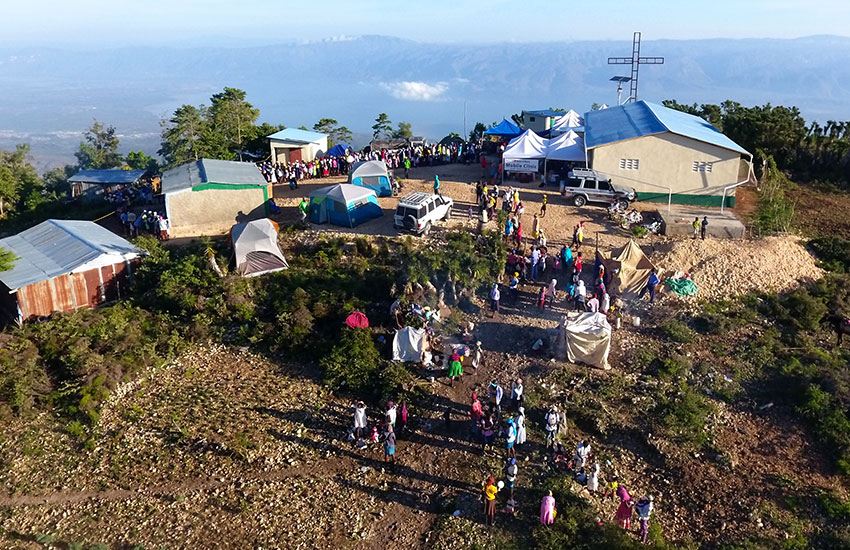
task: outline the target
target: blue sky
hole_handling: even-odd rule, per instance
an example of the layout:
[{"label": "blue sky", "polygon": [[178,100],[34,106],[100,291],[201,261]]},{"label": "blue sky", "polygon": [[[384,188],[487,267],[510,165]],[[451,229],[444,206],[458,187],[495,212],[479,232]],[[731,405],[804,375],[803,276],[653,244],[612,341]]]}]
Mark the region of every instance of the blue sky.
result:
[{"label": "blue sky", "polygon": [[10,2],[3,10],[4,30],[0,43],[20,46],[50,44],[102,45],[107,44],[133,45],[227,43],[252,45],[293,40],[314,40],[348,35],[383,34],[423,41],[455,42],[629,39],[633,30],[642,30],[645,39],[784,37],[790,38],[818,34],[849,35],[850,0],[582,0],[435,0],[417,1],[391,0],[303,1],[281,0],[31,0]]}]

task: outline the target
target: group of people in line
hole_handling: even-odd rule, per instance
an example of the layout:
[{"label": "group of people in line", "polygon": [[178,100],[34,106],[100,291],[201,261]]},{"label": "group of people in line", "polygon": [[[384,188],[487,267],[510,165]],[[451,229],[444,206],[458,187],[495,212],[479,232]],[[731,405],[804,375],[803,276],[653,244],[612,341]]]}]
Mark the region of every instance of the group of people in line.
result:
[{"label": "group of people in line", "polygon": [[126,207],[120,207],[118,215],[126,236],[136,237],[142,233],[146,233],[154,236],[161,241],[169,240],[169,234],[170,224],[168,219],[156,211],[144,210],[138,215],[132,210]]},{"label": "group of people in line", "polygon": [[475,145],[463,143],[446,144],[430,144],[361,152],[349,150],[343,155],[322,157],[311,160],[281,161],[274,163],[265,160],[257,165],[268,183],[288,184],[295,189],[302,180],[346,175],[354,164],[361,161],[380,160],[384,162],[389,170],[403,169],[405,178],[409,178],[409,171],[412,167],[440,165],[473,159],[477,153]]}]

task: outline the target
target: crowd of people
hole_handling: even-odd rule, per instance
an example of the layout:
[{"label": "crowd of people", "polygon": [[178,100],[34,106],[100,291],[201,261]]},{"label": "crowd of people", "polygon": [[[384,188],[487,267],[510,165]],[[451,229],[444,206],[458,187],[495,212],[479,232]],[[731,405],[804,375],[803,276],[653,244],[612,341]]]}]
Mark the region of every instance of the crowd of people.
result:
[{"label": "crowd of people", "polygon": [[125,236],[136,237],[143,233],[154,236],[161,241],[169,240],[170,221],[159,212],[150,210],[144,210],[138,214],[126,206],[121,206],[118,211],[118,216],[124,231]]},{"label": "crowd of people", "polygon": [[265,161],[258,164],[261,172],[268,182],[280,184],[289,183],[292,188],[303,180],[345,175],[355,163],[362,161],[377,160],[383,161],[389,170],[404,170],[404,178],[409,177],[409,170],[414,167],[429,166],[461,162],[468,162],[476,158],[477,150],[475,145],[463,143],[453,143],[449,144],[430,144],[411,146],[394,149],[383,149],[371,151],[358,151],[348,150],[345,155],[327,156],[306,161],[276,162]]}]

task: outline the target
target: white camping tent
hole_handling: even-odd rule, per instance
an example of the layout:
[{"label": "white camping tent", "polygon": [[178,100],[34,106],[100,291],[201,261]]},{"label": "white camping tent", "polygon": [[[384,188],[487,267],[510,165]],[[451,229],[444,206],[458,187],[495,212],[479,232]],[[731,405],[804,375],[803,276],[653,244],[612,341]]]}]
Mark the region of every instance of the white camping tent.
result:
[{"label": "white camping tent", "polygon": [[565,133],[571,129],[579,128],[583,129],[584,124],[584,120],[578,113],[573,110],[570,110],[562,116],[556,118],[551,127],[551,136],[555,136],[561,133]]},{"label": "white camping tent", "polygon": [[232,243],[236,260],[236,266],[238,273],[246,277],[252,277],[289,268],[288,265],[277,243],[278,226],[266,217],[262,219],[235,225],[231,231]]},{"label": "white camping tent", "polygon": [[566,350],[565,358],[571,362],[575,363],[579,362],[605,369],[610,369],[608,362],[608,356],[610,349],[612,329],[605,316],[600,313],[585,312],[562,317],[555,348],[561,355]]},{"label": "white camping tent", "polygon": [[586,157],[584,140],[574,130],[569,130],[557,138],[548,140],[548,145],[546,153],[546,159],[559,161],[584,162]]},{"label": "white camping tent", "polygon": [[546,157],[547,141],[531,130],[526,130],[524,133],[510,141],[503,154],[503,159],[543,159]]},{"label": "white camping tent", "polygon": [[426,341],[426,333],[425,329],[418,329],[408,326],[397,331],[394,337],[393,344],[392,361],[419,361],[422,357],[422,353],[425,349]]}]

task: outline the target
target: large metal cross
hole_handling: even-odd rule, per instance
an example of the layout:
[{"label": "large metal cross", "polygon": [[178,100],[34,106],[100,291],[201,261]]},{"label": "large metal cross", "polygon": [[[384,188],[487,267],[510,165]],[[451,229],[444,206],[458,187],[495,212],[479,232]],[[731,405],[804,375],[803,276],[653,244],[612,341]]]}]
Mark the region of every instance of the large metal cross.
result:
[{"label": "large metal cross", "polygon": [[631,65],[630,95],[627,102],[634,102],[638,100],[638,80],[639,66],[643,64],[664,64],[664,57],[640,57],[640,50],[641,32],[635,32],[633,39],[633,51],[631,57],[608,57],[608,64],[616,64]]}]

